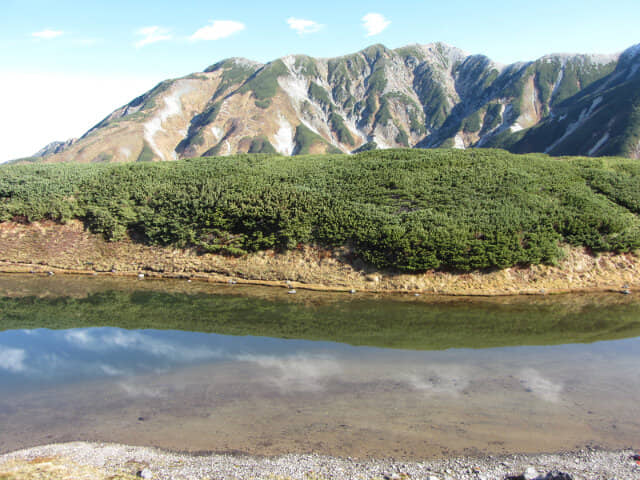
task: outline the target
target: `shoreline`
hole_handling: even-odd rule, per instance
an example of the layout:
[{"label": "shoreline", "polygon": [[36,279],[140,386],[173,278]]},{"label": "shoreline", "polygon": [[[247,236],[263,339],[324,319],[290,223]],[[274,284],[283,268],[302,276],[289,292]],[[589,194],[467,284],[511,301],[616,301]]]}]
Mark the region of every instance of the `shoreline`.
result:
[{"label": "shoreline", "polygon": [[36,471],[46,479],[81,478],[83,474],[95,479],[118,478],[124,480],[138,477],[158,479],[252,478],[259,479],[275,478],[296,480],[311,479],[377,479],[498,480],[529,474],[526,478],[541,478],[553,471],[566,473],[571,477],[549,477],[582,480],[600,478],[638,478],[640,467],[632,457],[636,452],[630,449],[612,451],[589,447],[576,451],[542,454],[524,454],[471,456],[419,461],[409,461],[389,459],[360,459],[333,457],[314,454],[293,454],[271,457],[206,453],[202,455],[170,452],[151,447],[140,447],[103,443],[74,442],[40,446],[0,455],[0,477],[18,480],[29,478]]},{"label": "shoreline", "polygon": [[231,257],[213,254],[202,254],[194,250],[144,245],[128,239],[116,242],[107,242],[101,236],[88,232],[78,220],[63,225],[48,220],[25,225],[13,222],[0,223],[0,273],[42,273],[136,277],[181,279],[221,284],[238,284],[333,292],[364,292],[376,294],[413,294],[433,296],[472,296],[485,297],[500,296],[633,291],[640,288],[640,257],[633,254],[602,253],[596,257],[583,249],[564,246],[565,258],[555,266],[547,265],[516,266],[494,271],[477,271],[461,273],[432,271],[416,274],[377,270],[355,257],[348,247],[332,250],[308,245],[286,252],[262,251],[240,257]]},{"label": "shoreline", "polygon": [[[140,278],[141,273],[145,278],[156,280],[185,280],[222,285],[235,284],[239,285],[297,289],[315,292],[348,293],[367,293],[379,295],[390,295],[415,294],[436,297],[491,297],[536,296],[598,293],[626,293],[624,286],[618,287],[607,285],[591,287],[582,287],[533,290],[534,289],[518,290],[490,291],[433,291],[398,289],[370,289],[352,292],[350,288],[344,286],[304,283],[298,281],[247,279],[215,273],[196,272],[191,275],[176,273],[169,273],[126,271],[110,272],[78,269],[68,269],[39,264],[19,263],[0,261],[0,274],[6,275],[17,274],[83,276],[97,276],[119,278]],[[625,284],[630,292],[640,289],[640,282]]]}]

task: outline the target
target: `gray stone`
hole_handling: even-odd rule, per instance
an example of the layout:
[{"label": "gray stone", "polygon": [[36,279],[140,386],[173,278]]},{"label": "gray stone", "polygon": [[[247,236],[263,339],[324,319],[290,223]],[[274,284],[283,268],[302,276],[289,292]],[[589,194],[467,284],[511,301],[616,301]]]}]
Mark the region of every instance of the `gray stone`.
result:
[{"label": "gray stone", "polygon": [[142,470],[137,472],[136,476],[145,479],[151,479],[153,476],[152,472],[147,468],[145,468]]}]

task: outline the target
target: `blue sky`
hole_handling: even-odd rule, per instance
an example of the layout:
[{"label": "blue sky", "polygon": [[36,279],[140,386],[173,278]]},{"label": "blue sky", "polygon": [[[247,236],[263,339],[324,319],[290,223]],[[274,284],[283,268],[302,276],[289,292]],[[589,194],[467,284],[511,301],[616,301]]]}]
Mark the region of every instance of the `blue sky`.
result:
[{"label": "blue sky", "polygon": [[241,56],[265,62],[293,52],[326,58],[354,52],[376,42],[393,48],[413,43],[445,42],[472,53],[482,53],[501,63],[532,59],[554,52],[613,53],[640,42],[636,21],[640,18],[640,2],[636,0],[612,0],[607,3],[588,0],[539,0],[531,2],[459,0],[435,1],[345,1],[325,0],[321,2],[280,1],[237,1],[93,0],[0,0],[0,102],[4,105],[0,128],[5,140],[0,143],[0,161],[31,154],[48,142],[79,135],[113,110],[164,79],[189,74],[229,56]]}]

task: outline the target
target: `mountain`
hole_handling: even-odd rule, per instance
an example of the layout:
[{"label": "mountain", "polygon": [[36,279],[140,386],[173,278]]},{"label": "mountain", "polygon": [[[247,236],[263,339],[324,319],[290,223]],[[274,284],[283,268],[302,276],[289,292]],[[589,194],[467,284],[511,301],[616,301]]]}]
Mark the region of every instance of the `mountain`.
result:
[{"label": "mountain", "polygon": [[196,74],[165,81],[108,116],[79,139],[46,147],[38,155],[49,161],[107,162],[167,160],[206,155],[225,155],[237,152],[295,154],[345,152],[394,147],[500,147],[515,152],[546,152],[556,155],[619,155],[640,158],[640,44],[618,55],[547,55],[535,61],[501,65],[482,55],[472,55],[442,43],[413,45],[393,50],[377,44],[354,54],[330,59],[318,59],[302,55],[292,55],[264,64],[240,58],[225,59]]}]

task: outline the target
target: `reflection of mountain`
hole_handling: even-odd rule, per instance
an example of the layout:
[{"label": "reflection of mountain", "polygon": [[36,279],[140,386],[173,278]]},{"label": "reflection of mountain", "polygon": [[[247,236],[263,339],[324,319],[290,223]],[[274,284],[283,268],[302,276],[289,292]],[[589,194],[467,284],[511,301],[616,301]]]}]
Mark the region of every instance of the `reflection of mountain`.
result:
[{"label": "reflection of mountain", "polygon": [[105,162],[168,160],[197,156],[226,155],[239,152],[294,154],[343,152],[392,147],[502,147],[518,152],[546,152],[556,155],[611,155],[640,156],[640,44],[618,55],[547,55],[535,61],[501,65],[482,55],[471,55],[441,42],[427,45],[414,45],[392,50],[377,44],[356,53],[332,59],[319,59],[294,54],[262,65],[239,57],[220,61],[201,72],[164,82],[115,111],[79,139],[49,145],[36,154],[50,161]]},{"label": "reflection of mountain", "polygon": [[[244,296],[168,293],[145,291],[105,291],[82,298],[38,298],[33,296],[0,298],[0,309],[3,313],[0,330],[44,328],[64,329],[94,326],[109,326],[127,329],[167,329],[226,334],[333,341],[350,344],[422,350],[456,348],[480,348],[515,345],[557,344],[626,338],[640,335],[640,303],[630,300],[622,303],[608,302],[605,297],[583,298],[578,302],[560,298],[556,301],[545,299],[505,304],[478,301],[470,302],[429,303],[350,298],[340,302],[310,306],[291,301],[274,301]],[[130,336],[119,337],[121,342],[141,342]]]}]

